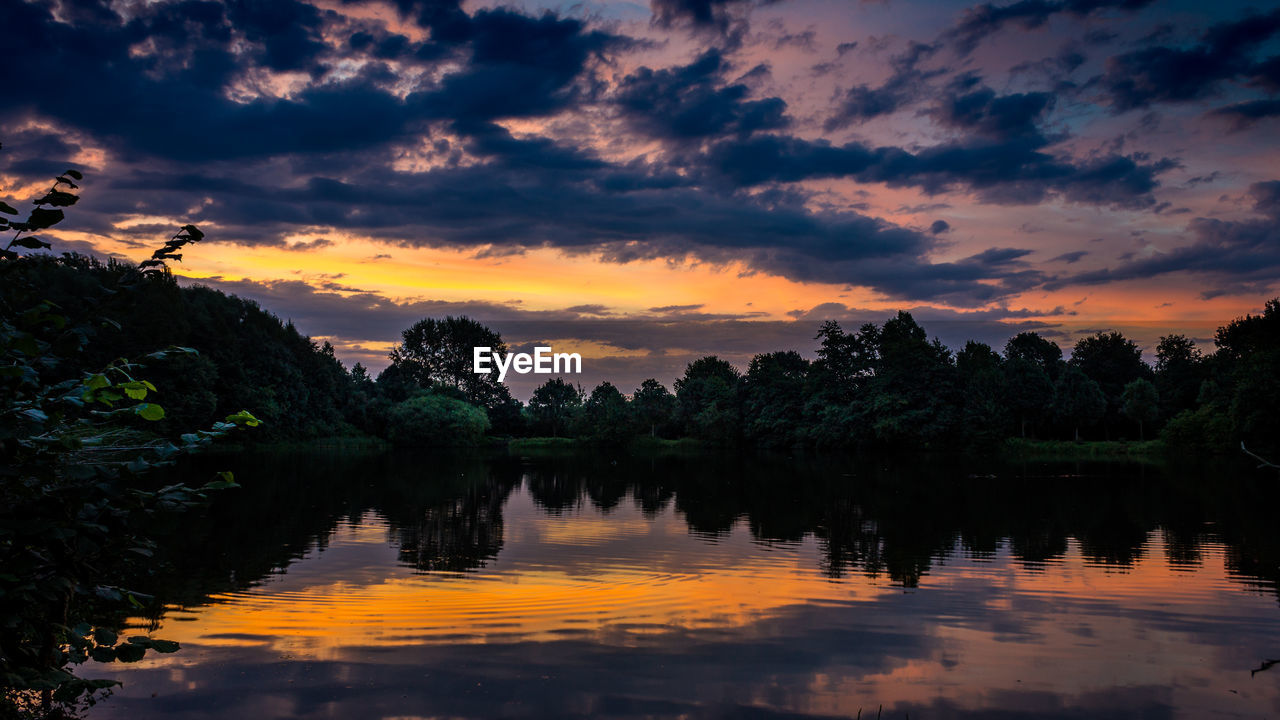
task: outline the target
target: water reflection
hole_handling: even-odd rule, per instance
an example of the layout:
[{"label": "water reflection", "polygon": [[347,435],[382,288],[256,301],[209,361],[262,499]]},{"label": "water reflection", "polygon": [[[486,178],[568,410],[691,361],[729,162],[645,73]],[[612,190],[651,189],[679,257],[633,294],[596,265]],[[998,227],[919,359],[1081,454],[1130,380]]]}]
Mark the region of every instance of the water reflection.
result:
[{"label": "water reflection", "polygon": [[183,652],[113,668],[126,687],[93,713],[101,717],[162,714],[184,717],[572,717],[576,716],[801,717],[872,713],[883,704],[886,717],[1197,717],[1211,713],[1255,717],[1280,712],[1280,674],[1248,672],[1280,654],[1280,610],[1276,607],[1280,536],[1272,520],[1277,491],[1269,480],[1119,466],[966,466],[959,462],[901,464],[846,458],[756,458],[636,459],[590,456],[550,459],[384,455],[261,456],[239,473],[246,486],[176,530],[166,545],[168,569],[151,588],[169,603],[166,613],[136,623],[183,644]]}]

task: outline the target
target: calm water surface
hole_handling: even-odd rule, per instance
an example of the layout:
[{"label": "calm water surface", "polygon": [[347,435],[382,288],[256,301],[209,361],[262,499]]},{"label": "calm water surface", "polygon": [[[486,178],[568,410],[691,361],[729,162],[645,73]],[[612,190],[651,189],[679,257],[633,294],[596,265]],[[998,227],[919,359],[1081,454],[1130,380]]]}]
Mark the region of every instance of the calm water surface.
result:
[{"label": "calm water surface", "polygon": [[1264,475],[1104,465],[989,465],[960,461],[889,464],[849,458],[808,459],[713,457],[657,460],[602,456],[551,459],[320,454],[231,457],[244,488],[223,495],[203,516],[183,523],[166,544],[166,569],[151,588],[167,603],[162,615],[131,620],[136,632],[181,642],[183,650],[130,665],[86,665],[84,675],[119,678],[125,686],[91,711],[90,718],[785,717],[855,716],[896,718],[1045,717],[1280,717],[1280,667],[1253,672],[1280,655],[1280,532],[1275,521],[1280,482]]}]

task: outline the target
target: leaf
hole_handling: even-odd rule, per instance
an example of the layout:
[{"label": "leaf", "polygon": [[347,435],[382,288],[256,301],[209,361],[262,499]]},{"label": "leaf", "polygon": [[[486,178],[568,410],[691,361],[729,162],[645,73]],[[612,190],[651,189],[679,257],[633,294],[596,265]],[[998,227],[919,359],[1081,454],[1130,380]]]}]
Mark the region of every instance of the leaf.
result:
[{"label": "leaf", "polygon": [[157,421],[163,419],[165,414],[163,408],[157,404],[153,403],[143,403],[135,407],[135,412],[145,420],[152,421]]},{"label": "leaf", "polygon": [[108,628],[99,627],[95,629],[94,636],[94,641],[100,645],[112,646],[116,644],[118,637],[115,632]]},{"label": "leaf", "polygon": [[197,242],[204,238],[204,233],[195,226],[191,224],[186,224],[181,229],[191,236],[192,241]]},{"label": "leaf", "polygon": [[64,174],[73,178],[77,180],[83,180],[83,175],[79,171],[72,169],[68,169]]},{"label": "leaf", "polygon": [[257,427],[262,422],[246,410],[242,410],[237,413],[227,416],[224,421],[238,425],[244,425],[250,427]]},{"label": "leaf", "polygon": [[31,230],[38,230],[48,228],[60,222],[64,219],[65,215],[61,209],[34,208],[25,225]]},{"label": "leaf", "polygon": [[0,212],[11,215],[16,215],[18,212],[18,210],[4,202],[0,201]]},{"label": "leaf", "polygon": [[130,399],[141,400],[145,398],[148,392],[147,386],[142,381],[130,381],[119,386],[124,390],[126,394]]},{"label": "leaf", "polygon": [[31,249],[51,248],[51,244],[40,240],[33,236],[19,237],[13,241],[14,245]]},{"label": "leaf", "polygon": [[127,663],[140,661],[145,655],[145,648],[135,644],[122,644],[116,648],[116,654],[119,660]]},{"label": "leaf", "polygon": [[40,204],[46,204],[55,207],[68,207],[75,204],[80,199],[77,195],[58,190],[51,190],[36,203]]}]

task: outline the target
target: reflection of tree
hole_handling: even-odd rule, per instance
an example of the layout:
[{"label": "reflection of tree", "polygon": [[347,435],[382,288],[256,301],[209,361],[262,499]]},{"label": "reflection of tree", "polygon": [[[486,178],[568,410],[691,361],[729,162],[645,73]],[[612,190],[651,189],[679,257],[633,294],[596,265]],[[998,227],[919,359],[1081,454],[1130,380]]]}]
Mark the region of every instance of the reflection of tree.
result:
[{"label": "reflection of tree", "polygon": [[536,504],[552,514],[559,514],[580,506],[585,489],[582,477],[565,468],[553,466],[549,468],[539,468],[527,470],[525,477],[529,491]]},{"label": "reflection of tree", "polygon": [[390,533],[399,547],[399,560],[423,571],[461,572],[481,567],[498,554],[503,542],[503,526],[502,509],[513,486],[481,481],[468,487],[464,493],[417,511],[415,520],[408,523],[394,522]]},{"label": "reflection of tree", "polygon": [[1227,477],[1209,485],[1198,468],[1170,468],[1150,478],[1131,466],[986,466],[970,469],[954,461],[710,456],[641,459],[588,455],[518,461],[495,456],[432,457],[429,471],[418,457],[393,454],[346,457],[273,455],[244,463],[259,470],[245,474],[242,490],[218,501],[206,516],[191,519],[165,544],[159,596],[186,604],[200,603],[207,594],[240,588],[287,567],[294,559],[324,546],[339,524],[373,513],[387,519],[402,561],[422,570],[463,571],[483,566],[503,547],[503,507],[514,488],[524,482],[537,507],[552,515],[589,505],[611,513],[631,502],[647,517],[674,510],[694,534],[721,535],[743,526],[758,540],[789,543],[813,536],[822,554],[820,570],[833,578],[859,573],[912,587],[958,553],[979,557],[1005,552],[1028,567],[1063,557],[1074,540],[1089,561],[1124,566],[1143,560],[1153,533],[1161,532],[1169,561],[1177,566],[1198,564],[1205,541],[1226,543],[1228,570],[1273,591],[1280,576],[1280,535],[1269,512],[1280,498],[1280,488]]}]

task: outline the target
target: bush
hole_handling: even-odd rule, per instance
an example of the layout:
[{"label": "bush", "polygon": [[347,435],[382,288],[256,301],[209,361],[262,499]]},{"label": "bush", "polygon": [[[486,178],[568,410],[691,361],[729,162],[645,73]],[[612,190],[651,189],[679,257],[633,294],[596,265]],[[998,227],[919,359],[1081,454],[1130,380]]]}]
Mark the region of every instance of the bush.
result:
[{"label": "bush", "polygon": [[1160,438],[1167,447],[1178,450],[1193,451],[1227,452],[1232,450],[1237,443],[1230,418],[1213,405],[1205,405],[1195,410],[1184,410],[1169,421],[1160,434]]},{"label": "bush", "polygon": [[484,435],[491,425],[484,410],[459,399],[439,394],[428,394],[410,398],[393,406],[389,414],[387,432],[390,441],[399,446],[475,446],[481,444]]}]

